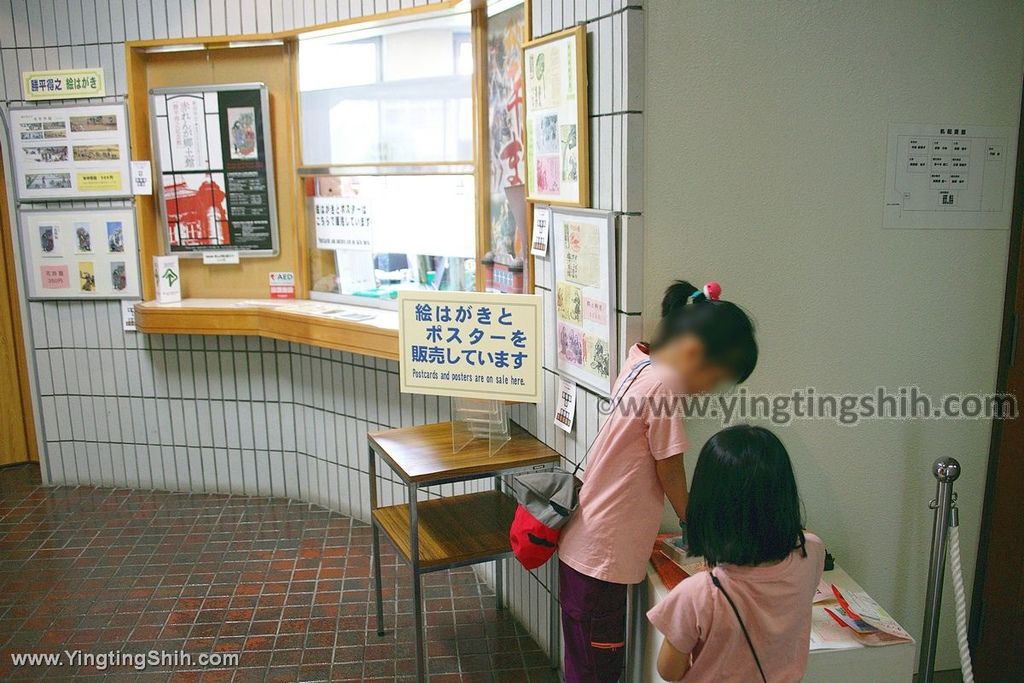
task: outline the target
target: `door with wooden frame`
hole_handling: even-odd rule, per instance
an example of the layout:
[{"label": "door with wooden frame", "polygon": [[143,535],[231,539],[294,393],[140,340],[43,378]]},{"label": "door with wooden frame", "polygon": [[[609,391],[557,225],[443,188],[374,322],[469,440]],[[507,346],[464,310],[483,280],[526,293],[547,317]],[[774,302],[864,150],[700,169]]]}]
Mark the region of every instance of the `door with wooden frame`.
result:
[{"label": "door with wooden frame", "polygon": [[23,340],[13,247],[13,237],[2,156],[0,154],[0,248],[2,252],[0,260],[0,386],[15,388],[7,391],[7,400],[0,404],[0,466],[38,459],[31,408],[26,357]]},{"label": "door with wooden frame", "polygon": [[[999,683],[1024,680],[1024,503],[1024,415],[1013,419],[997,421],[993,427],[980,543],[973,598],[970,630],[975,678],[978,683]],[[1014,200],[998,382],[999,391],[1010,393],[1018,399],[1018,413],[1024,410],[1024,261],[1024,243],[1021,238],[1024,215],[1024,156],[1021,145],[1024,140],[1024,121],[1018,143]]]}]

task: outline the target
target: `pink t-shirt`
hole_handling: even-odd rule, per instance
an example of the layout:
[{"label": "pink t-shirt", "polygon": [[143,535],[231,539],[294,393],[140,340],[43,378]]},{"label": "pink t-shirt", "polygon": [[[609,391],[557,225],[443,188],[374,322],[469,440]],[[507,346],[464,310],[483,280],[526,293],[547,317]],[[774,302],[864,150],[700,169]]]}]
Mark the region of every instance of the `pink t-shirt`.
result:
[{"label": "pink t-shirt", "polygon": [[[682,453],[689,445],[675,397],[677,389],[674,375],[668,368],[652,363],[640,372],[620,399],[619,408],[611,413],[590,450],[578,508],[564,529],[559,542],[559,559],[584,575],[614,583],[633,584],[643,580],[661,520],[665,495],[657,475],[655,461]],[[614,397],[636,364],[649,358],[645,348],[634,344],[616,384]]]},{"label": "pink t-shirt", "polygon": [[[824,548],[819,538],[806,533],[806,559],[798,550],[776,565],[765,567],[748,567],[724,564],[715,568],[714,573],[735,604],[743,620],[769,683],[785,683],[801,681],[807,664],[813,596],[823,571]],[[647,614],[651,622],[678,651],[692,654],[691,667],[681,680],[687,683],[750,683],[761,680],[755,661],[734,613],[724,595],[713,584],[707,571],[686,578]]]}]

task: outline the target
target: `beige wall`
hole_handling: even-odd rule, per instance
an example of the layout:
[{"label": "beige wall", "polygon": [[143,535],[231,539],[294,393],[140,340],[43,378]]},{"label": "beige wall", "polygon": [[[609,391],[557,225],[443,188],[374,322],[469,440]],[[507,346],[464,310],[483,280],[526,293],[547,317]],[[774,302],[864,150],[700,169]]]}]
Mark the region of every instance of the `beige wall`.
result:
[{"label": "beige wall", "polygon": [[[751,391],[788,392],[795,388],[850,392],[915,384],[930,393],[993,391],[1009,231],[881,230],[887,124],[899,122],[1017,126],[1024,32],[1024,4],[1013,2],[698,3],[657,0],[647,3],[645,318],[650,332],[663,288],[672,277],[721,280],[726,296],[749,308],[757,320],[763,360],[748,385]],[[778,429],[793,457],[810,527],[822,535],[840,563],[917,635],[921,628],[931,519],[927,504],[935,486],[928,467],[937,456],[953,455],[965,466],[959,489],[967,586],[973,580],[990,426],[982,421],[879,422],[850,428],[820,420]],[[939,668],[956,666],[951,600],[946,600],[939,652]],[[717,424],[691,424],[698,447]],[[687,462],[691,474],[697,446]]]}]

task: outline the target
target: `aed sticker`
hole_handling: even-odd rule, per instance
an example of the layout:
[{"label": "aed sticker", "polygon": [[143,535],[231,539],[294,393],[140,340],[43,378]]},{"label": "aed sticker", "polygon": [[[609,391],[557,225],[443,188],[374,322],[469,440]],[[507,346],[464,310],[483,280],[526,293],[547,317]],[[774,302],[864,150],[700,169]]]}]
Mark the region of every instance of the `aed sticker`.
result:
[{"label": "aed sticker", "polygon": [[294,273],[290,272],[269,272],[270,299],[295,299],[295,280]]}]

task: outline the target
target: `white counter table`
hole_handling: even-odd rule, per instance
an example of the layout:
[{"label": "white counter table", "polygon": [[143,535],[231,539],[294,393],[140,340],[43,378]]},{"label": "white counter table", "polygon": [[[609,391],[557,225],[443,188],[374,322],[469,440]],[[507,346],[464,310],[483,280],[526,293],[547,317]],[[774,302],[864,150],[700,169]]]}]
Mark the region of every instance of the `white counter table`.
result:
[{"label": "white counter table", "polygon": [[[908,643],[878,647],[859,647],[848,649],[811,650],[804,683],[841,683],[854,680],[875,683],[911,683],[913,676],[916,648],[915,643]],[[663,679],[658,674],[656,668],[657,655],[664,638],[647,620],[643,619],[646,631],[643,648],[643,682],[661,683]],[[846,596],[864,591],[842,568],[836,567],[833,571],[825,572],[823,578],[825,584],[833,584]],[[648,608],[668,595],[668,590],[653,567],[649,565],[646,596]],[[819,604],[813,607],[815,622],[831,619]]]}]

